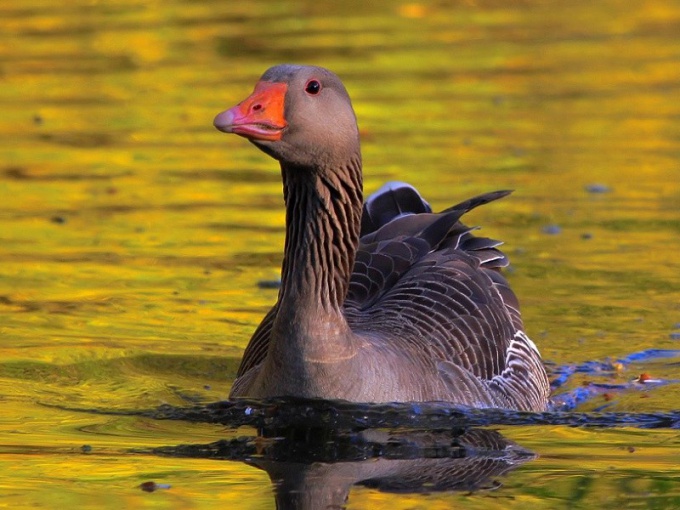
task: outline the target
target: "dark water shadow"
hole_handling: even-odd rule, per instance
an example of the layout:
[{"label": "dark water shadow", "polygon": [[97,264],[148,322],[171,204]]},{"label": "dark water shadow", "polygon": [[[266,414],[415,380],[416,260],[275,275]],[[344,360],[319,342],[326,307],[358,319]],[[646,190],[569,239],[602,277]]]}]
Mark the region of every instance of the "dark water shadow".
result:
[{"label": "dark water shadow", "polygon": [[629,427],[645,429],[665,428],[680,429],[680,410],[642,413],[630,412],[584,412],[562,411],[526,412],[502,409],[478,409],[456,406],[443,402],[366,404],[348,402],[282,397],[261,400],[251,399],[242,399],[186,408],[163,406],[154,411],[142,413],[155,419],[168,419],[195,422],[220,424],[234,428],[241,426],[250,426],[260,430],[301,427],[306,428],[323,428],[339,430],[390,429],[423,430],[452,430],[491,426],[523,426],[558,425],[576,427]]},{"label": "dark water shadow", "polygon": [[154,453],[165,456],[241,461],[267,472],[273,485],[277,509],[305,510],[332,509],[345,508],[352,486],[364,486],[384,492],[417,494],[450,491],[468,491],[492,490],[503,486],[498,478],[536,457],[534,453],[506,439],[498,432],[481,429],[459,429],[448,431],[381,430],[343,431],[326,428],[294,427],[254,437],[220,441],[206,445],[185,445],[157,448]]},{"label": "dark water shadow", "polygon": [[386,492],[418,494],[451,491],[475,491],[495,489],[502,486],[502,476],[536,458],[537,454],[503,437],[499,432],[478,427],[510,426],[631,427],[645,429],[669,428],[680,429],[680,411],[644,413],[611,412],[607,413],[552,411],[537,413],[497,409],[473,409],[440,402],[370,404],[284,397],[261,400],[242,399],[188,407],[163,406],[149,411],[113,411],[90,409],[77,409],[86,412],[109,415],[135,415],[154,419],[217,424],[229,427],[229,437],[242,425],[257,429],[258,434],[206,444],[175,445],[150,449],[143,452],[163,456],[239,461],[266,471],[273,485],[277,509],[344,509],[353,486],[362,486]]},{"label": "dark water shadow", "polygon": [[505,438],[499,432],[477,427],[501,425],[549,425],[657,428],[680,428],[680,411],[656,413],[582,413],[553,411],[538,413],[456,407],[442,402],[371,404],[289,398],[227,401],[189,408],[161,407],[151,415],[155,418],[221,424],[234,428],[245,425],[257,428],[259,435],[200,445],[184,445],[155,448],[152,453],[165,456],[241,461],[266,471],[273,485],[277,509],[344,509],[353,486],[362,486],[386,492],[419,494],[449,491],[475,491],[496,489],[502,486],[502,477],[523,464],[537,458],[537,454]]}]

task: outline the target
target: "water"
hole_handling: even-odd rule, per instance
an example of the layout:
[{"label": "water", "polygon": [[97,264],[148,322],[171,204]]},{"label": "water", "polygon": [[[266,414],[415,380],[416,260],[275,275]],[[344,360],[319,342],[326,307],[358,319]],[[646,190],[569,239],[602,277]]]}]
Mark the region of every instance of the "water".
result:
[{"label": "water", "polygon": [[[338,72],[352,95],[362,131],[367,192],[393,178],[415,184],[436,209],[492,189],[516,189],[512,196],[471,213],[469,220],[491,237],[503,239],[512,263],[511,282],[521,299],[526,326],[553,370],[566,365],[592,367],[574,374],[560,391],[609,384],[632,386],[626,391],[603,391],[577,409],[638,416],[613,428],[583,428],[548,422],[506,423],[490,427],[529,454],[473,491],[396,492],[384,483],[356,485],[349,490],[348,508],[680,508],[680,441],[677,428],[642,429],[643,417],[680,409],[680,384],[634,384],[641,374],[666,382],[680,379],[679,358],[646,357],[619,364],[628,354],[651,349],[679,350],[680,298],[680,102],[680,5],[677,1],[545,3],[443,2],[207,2],[48,2],[7,0],[0,8],[0,103],[3,113],[0,123],[0,399],[0,496],[11,508],[274,508],[274,495],[267,472],[239,461],[187,454],[179,445],[246,445],[230,458],[264,458],[272,450],[257,444],[252,426],[235,429],[218,423],[159,418],[158,407],[189,408],[226,398],[245,342],[277,294],[257,283],[277,279],[284,235],[280,177],[274,163],[241,139],[220,134],[211,127],[213,115],[247,96],[258,76],[270,65],[286,61],[321,64]],[[149,494],[138,487],[145,481],[171,485]],[[370,437],[372,451],[393,439]],[[328,473],[315,472],[311,479],[329,483]],[[437,443],[438,456],[455,455]]]}]

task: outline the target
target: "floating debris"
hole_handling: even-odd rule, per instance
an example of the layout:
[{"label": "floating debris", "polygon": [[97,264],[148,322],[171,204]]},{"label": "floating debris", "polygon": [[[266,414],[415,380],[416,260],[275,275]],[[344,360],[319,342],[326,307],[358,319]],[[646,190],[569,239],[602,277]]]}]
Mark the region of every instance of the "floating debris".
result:
[{"label": "floating debris", "polygon": [[650,380],[652,378],[646,373],[642,373],[639,377],[639,382],[645,382]]},{"label": "floating debris", "polygon": [[543,227],[542,232],[551,235],[557,235],[561,233],[562,232],[562,228],[558,225],[548,225]]},{"label": "floating debris", "polygon": [[612,188],[604,184],[600,184],[594,183],[595,184],[590,184],[585,186],[585,190],[590,193],[597,194],[608,193],[612,191]]},{"label": "floating debris", "polygon": [[140,484],[139,488],[146,492],[154,492],[161,489],[166,489],[166,490],[172,487],[168,484],[157,483],[153,481],[147,481]]},{"label": "floating debris", "polygon": [[651,378],[651,376],[647,373],[643,373],[638,376],[638,378],[633,381],[639,383],[643,384],[645,383],[660,382],[659,380],[655,380]]}]

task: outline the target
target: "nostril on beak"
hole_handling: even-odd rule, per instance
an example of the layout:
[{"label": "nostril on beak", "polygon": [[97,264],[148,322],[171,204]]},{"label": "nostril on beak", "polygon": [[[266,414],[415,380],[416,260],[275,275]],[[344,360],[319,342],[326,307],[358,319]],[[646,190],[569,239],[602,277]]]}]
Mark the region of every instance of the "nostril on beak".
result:
[{"label": "nostril on beak", "polygon": [[257,103],[252,106],[252,111],[258,111],[262,109],[262,105],[258,103]]}]

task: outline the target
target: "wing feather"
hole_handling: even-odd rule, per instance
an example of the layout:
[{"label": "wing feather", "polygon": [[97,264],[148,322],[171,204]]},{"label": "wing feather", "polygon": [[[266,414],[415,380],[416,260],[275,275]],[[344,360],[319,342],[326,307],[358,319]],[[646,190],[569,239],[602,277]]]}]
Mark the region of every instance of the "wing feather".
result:
[{"label": "wing feather", "polygon": [[[472,209],[508,195],[510,191],[500,191],[477,196],[435,214],[413,187],[401,183],[390,183],[366,201],[362,221],[362,234],[345,306],[346,317],[353,330],[359,334],[375,332],[375,336],[383,337],[396,352],[405,352],[415,346],[438,365],[442,380],[464,385],[467,391],[484,401],[489,386],[513,393],[514,387],[504,388],[504,375],[515,369],[528,339],[523,333],[517,298],[498,269],[508,264],[507,257],[497,248],[502,242],[472,235],[474,230],[462,224],[459,218]],[[238,373],[239,377],[261,364],[265,359],[272,327],[277,311],[276,304],[265,317],[255,332],[246,350]]]}]

